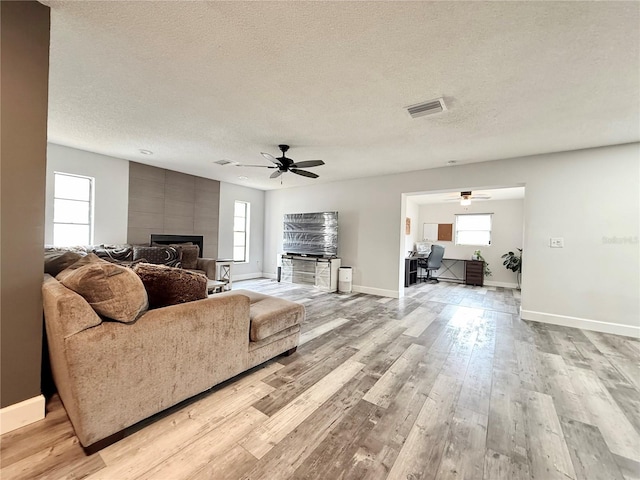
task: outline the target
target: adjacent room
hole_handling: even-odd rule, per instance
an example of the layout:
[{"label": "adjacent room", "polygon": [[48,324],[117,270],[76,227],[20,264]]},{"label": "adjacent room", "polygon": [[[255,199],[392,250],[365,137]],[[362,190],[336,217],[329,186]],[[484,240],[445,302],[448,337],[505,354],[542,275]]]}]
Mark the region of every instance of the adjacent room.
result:
[{"label": "adjacent room", "polygon": [[90,1],[0,1],[1,133],[0,476],[4,479],[486,479],[638,479],[640,473],[640,2],[498,2]]},{"label": "adjacent room", "polygon": [[[506,187],[498,189],[488,189],[472,191],[464,190],[454,192],[418,194],[406,196],[406,211],[404,247],[405,253],[405,288],[427,279],[424,269],[430,267],[435,279],[481,286],[485,285],[520,289],[521,263],[517,261],[516,270],[509,269],[505,263],[510,251],[515,258],[521,258],[524,233],[524,187]],[[444,250],[443,257],[437,265],[428,265],[427,259],[433,245],[440,245]],[[467,279],[467,272],[474,267],[466,263],[471,260],[481,261],[482,276]],[[407,271],[416,271],[415,278],[407,278]]]}]

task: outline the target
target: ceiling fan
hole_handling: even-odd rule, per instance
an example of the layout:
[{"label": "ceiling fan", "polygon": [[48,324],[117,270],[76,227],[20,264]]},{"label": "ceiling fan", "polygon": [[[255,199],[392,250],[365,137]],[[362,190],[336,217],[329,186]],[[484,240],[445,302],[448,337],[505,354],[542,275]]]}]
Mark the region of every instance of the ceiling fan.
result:
[{"label": "ceiling fan", "polygon": [[459,196],[452,197],[445,200],[448,201],[460,201],[460,206],[467,206],[471,204],[471,200],[487,200],[491,198],[491,196],[487,194],[481,193],[473,194],[473,191],[462,191]]},{"label": "ceiling fan", "polygon": [[247,165],[239,164],[236,166],[247,167],[261,167],[263,168],[278,169],[271,174],[270,178],[276,178],[283,174],[283,173],[290,172],[303,176],[311,178],[318,178],[317,174],[305,170],[301,170],[301,168],[307,168],[324,165],[323,160],[313,160],[298,162],[284,156],[290,147],[287,145],[282,144],[278,146],[282,153],[282,157],[275,157],[268,153],[260,152],[264,157],[276,165]]}]

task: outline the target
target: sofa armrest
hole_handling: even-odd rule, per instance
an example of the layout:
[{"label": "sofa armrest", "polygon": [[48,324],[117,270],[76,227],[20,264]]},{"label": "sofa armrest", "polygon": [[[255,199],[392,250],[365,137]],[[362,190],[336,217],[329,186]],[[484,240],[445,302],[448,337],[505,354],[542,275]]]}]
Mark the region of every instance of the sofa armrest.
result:
[{"label": "sofa armrest", "polygon": [[197,269],[205,272],[208,279],[213,280],[217,280],[216,275],[216,260],[208,258],[197,258]]},{"label": "sofa armrest", "polygon": [[67,288],[50,275],[45,274],[42,290],[43,296],[43,305],[47,331],[49,335],[55,338],[65,339],[77,333],[101,324],[102,320],[82,296]]}]

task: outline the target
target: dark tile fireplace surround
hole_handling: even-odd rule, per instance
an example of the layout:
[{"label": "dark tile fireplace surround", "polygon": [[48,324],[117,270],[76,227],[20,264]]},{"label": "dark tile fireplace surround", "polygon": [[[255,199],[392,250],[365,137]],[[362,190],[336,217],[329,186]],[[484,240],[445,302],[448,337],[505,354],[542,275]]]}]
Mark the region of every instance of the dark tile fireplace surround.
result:
[{"label": "dark tile fireplace surround", "polygon": [[164,245],[184,243],[190,242],[199,246],[199,257],[203,257],[203,235],[180,235],[158,234],[151,234],[151,239],[150,237],[151,244],[155,243]]}]

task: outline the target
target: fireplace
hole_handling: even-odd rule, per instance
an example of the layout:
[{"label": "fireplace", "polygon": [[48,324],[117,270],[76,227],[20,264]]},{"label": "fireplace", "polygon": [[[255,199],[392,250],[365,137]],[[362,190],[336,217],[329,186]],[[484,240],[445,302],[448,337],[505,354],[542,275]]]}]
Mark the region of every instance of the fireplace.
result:
[{"label": "fireplace", "polygon": [[153,243],[166,245],[173,244],[185,243],[190,242],[194,244],[199,246],[199,257],[203,258],[203,236],[199,235],[180,235],[158,234],[151,234],[150,240],[152,245]]}]

